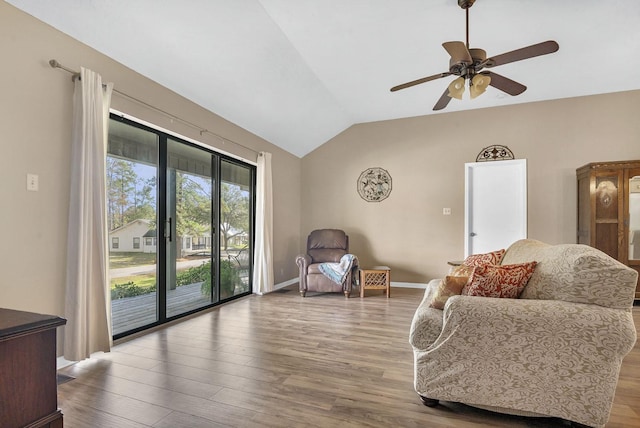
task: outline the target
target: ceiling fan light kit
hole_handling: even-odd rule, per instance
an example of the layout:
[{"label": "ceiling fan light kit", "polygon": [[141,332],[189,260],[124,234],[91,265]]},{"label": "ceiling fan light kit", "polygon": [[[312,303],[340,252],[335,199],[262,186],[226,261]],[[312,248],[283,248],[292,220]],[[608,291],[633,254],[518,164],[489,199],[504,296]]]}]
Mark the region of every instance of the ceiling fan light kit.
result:
[{"label": "ceiling fan light kit", "polygon": [[449,71],[415,80],[392,87],[391,93],[433,80],[449,76],[459,76],[450,83],[444,93],[436,103],[433,110],[441,110],[447,106],[451,98],[462,99],[465,83],[469,80],[470,96],[473,99],[485,92],[489,85],[503,92],[513,96],[519,95],[527,89],[524,85],[490,71],[482,71],[484,69],[506,64],[556,52],[559,48],[558,43],[551,40],[521,48],[492,57],[487,58],[485,50],[477,48],[469,48],[469,8],[474,4],[476,0],[457,0],[459,6],[466,11],[466,43],[458,41],[445,42],[441,45],[450,54]]}]

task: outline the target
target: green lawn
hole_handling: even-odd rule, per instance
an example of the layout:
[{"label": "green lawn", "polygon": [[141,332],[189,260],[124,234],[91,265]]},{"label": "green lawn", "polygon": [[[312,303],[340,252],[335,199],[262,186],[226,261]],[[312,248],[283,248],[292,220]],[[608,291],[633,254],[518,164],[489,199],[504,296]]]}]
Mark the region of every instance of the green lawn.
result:
[{"label": "green lawn", "polygon": [[[152,253],[132,252],[120,252],[116,253],[110,253],[110,268],[113,269],[144,265],[151,265],[156,263],[156,254]],[[110,279],[110,286],[112,291],[116,289],[116,285],[120,286],[119,288],[123,290],[122,293],[124,293],[130,288],[145,289],[145,292],[151,292],[156,284],[157,280],[155,274],[139,274],[131,276],[114,278]],[[182,273],[190,269],[178,269],[178,277]],[[194,282],[201,281],[198,277]],[[197,258],[208,258],[203,256]],[[129,283],[133,283],[130,285],[124,285]]]},{"label": "green lawn", "polygon": [[153,274],[145,274],[143,275],[138,275],[127,277],[123,277],[115,278],[111,279],[110,284],[112,290],[115,286],[115,284],[125,284],[129,282],[133,282],[137,286],[143,288],[153,287],[156,283],[156,276]]},{"label": "green lawn", "polygon": [[156,262],[156,253],[128,252],[111,252],[109,257],[110,263],[110,268],[113,269],[129,267],[133,266],[155,264]]}]

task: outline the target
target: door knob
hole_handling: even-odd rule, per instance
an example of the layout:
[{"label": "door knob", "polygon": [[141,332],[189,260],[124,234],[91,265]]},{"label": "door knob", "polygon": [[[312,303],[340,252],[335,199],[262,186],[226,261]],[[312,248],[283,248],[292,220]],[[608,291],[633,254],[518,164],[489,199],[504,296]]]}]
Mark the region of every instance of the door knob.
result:
[{"label": "door knob", "polygon": [[473,232],[471,232],[470,235],[472,237],[476,236],[477,234]]}]

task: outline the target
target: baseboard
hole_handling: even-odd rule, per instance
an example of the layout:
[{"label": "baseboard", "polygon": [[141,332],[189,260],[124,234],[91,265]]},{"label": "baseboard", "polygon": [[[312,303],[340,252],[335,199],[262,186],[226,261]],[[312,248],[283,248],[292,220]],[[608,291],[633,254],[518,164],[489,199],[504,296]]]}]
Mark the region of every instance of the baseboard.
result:
[{"label": "baseboard", "polygon": [[75,363],[75,361],[70,361],[66,360],[63,356],[59,356],[56,360],[56,370],[66,367]]},{"label": "baseboard", "polygon": [[[391,281],[391,287],[402,288],[411,288],[424,289],[428,286],[426,283],[421,283],[401,282],[397,282]],[[274,291],[294,284],[298,283],[299,279],[298,278],[294,278],[274,285]]]},{"label": "baseboard", "polygon": [[298,278],[294,278],[287,281],[282,282],[274,285],[274,290],[278,290],[278,289],[282,288],[298,283]]},{"label": "baseboard", "polygon": [[402,288],[411,288],[424,289],[428,286],[427,285],[426,283],[417,283],[401,282],[397,282],[391,281],[391,287]]}]

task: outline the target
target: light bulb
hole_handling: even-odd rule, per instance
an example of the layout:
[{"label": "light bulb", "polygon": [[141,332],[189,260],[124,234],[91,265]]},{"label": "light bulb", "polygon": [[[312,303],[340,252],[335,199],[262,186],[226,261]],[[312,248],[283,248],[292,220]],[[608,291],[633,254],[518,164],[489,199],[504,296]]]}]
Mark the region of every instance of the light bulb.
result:
[{"label": "light bulb", "polygon": [[472,99],[473,99],[485,92],[487,87],[489,86],[491,80],[490,76],[481,74],[477,74],[471,79],[470,91],[470,95]]},{"label": "light bulb", "polygon": [[448,96],[454,98],[461,100],[464,92],[465,78],[459,77],[451,82],[448,87],[449,93],[448,91]]}]

